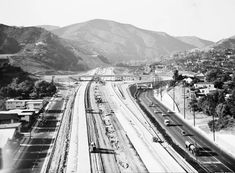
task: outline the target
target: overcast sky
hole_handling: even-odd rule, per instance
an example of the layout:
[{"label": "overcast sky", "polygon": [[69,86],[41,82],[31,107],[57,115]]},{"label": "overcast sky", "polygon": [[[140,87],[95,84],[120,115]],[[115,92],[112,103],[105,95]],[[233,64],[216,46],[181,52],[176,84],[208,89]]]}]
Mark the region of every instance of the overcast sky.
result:
[{"label": "overcast sky", "polygon": [[22,26],[42,25],[46,24],[50,25],[63,26],[82,22],[93,19],[108,19],[123,23],[128,23],[145,29],[157,31],[162,31],[174,36],[182,36],[186,35],[193,36],[198,36],[202,38],[217,41],[221,39],[235,35],[235,24],[234,20],[235,14],[235,0],[0,0],[0,23],[9,25]]}]

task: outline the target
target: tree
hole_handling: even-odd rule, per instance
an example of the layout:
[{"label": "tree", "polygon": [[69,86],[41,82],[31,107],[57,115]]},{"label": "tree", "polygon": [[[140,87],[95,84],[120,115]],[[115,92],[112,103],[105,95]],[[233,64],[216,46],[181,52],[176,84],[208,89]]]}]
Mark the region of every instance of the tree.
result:
[{"label": "tree", "polygon": [[214,87],[220,89],[222,89],[224,84],[221,80],[216,80],[214,83]]},{"label": "tree", "polygon": [[173,76],[174,81],[177,81],[179,76],[179,74],[178,70],[175,70]]},{"label": "tree", "polygon": [[233,89],[232,94],[229,98],[227,102],[227,105],[229,109],[230,114],[235,118],[235,89]]},{"label": "tree", "polygon": [[56,91],[56,87],[53,82],[49,83],[45,81],[37,81],[36,83],[35,81],[34,90],[35,94],[36,92],[37,97],[50,96],[52,96]]},{"label": "tree", "polygon": [[217,105],[215,110],[218,117],[221,118],[227,115],[228,115],[229,110],[227,104],[223,103],[221,103]]},{"label": "tree", "polygon": [[219,69],[215,69],[211,70],[211,71],[207,73],[206,78],[206,79],[208,82],[212,82],[218,79],[220,75],[220,74],[224,73]]}]

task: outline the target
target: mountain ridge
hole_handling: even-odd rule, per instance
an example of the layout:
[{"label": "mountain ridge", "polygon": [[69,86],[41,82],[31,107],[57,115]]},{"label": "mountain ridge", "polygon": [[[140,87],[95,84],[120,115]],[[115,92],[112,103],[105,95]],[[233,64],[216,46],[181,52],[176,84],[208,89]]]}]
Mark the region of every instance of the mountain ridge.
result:
[{"label": "mountain ridge", "polygon": [[36,27],[14,27],[1,24],[0,27],[0,53],[3,57],[5,53],[10,60],[12,64],[21,67],[25,70],[31,72],[36,73],[40,71],[48,71],[69,70],[76,71],[87,70],[94,67],[98,65],[104,65],[107,64],[103,62],[104,58],[102,59],[98,57],[96,58],[90,59],[91,53],[81,50],[77,44],[65,39],[61,38],[46,30],[42,28]]},{"label": "mountain ridge", "polygon": [[202,39],[196,36],[177,36],[176,38],[184,42],[192,45],[198,48],[203,48],[211,45],[215,43],[213,42],[208,40]]},{"label": "mountain ridge", "polygon": [[34,26],[37,27],[42,28],[46,30],[50,31],[61,28],[59,26],[49,25],[36,25],[38,26]]},{"label": "mountain ridge", "polygon": [[86,22],[74,24],[57,29],[52,31],[52,32],[61,37],[67,39],[74,40],[82,44],[83,46],[93,50],[94,53],[102,54],[106,57],[108,57],[110,61],[115,62],[130,60],[144,60],[142,59],[151,60],[159,59],[163,55],[167,55],[174,52],[187,50],[195,48],[194,46],[188,44],[183,42],[164,32],[150,31],[143,29],[137,27],[129,24],[125,24],[109,20],[98,19],[94,19]]}]

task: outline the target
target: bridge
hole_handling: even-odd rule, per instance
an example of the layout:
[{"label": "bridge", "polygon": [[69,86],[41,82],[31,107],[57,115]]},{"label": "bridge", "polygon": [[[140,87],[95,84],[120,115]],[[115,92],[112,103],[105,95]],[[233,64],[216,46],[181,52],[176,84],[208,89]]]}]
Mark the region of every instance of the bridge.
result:
[{"label": "bridge", "polygon": [[99,80],[110,81],[120,81],[137,80],[141,80],[149,78],[153,78],[153,76],[147,75],[114,75],[116,74],[112,75],[106,75],[97,74],[93,75],[79,75],[75,77],[70,77],[74,79],[74,80],[83,81]]}]

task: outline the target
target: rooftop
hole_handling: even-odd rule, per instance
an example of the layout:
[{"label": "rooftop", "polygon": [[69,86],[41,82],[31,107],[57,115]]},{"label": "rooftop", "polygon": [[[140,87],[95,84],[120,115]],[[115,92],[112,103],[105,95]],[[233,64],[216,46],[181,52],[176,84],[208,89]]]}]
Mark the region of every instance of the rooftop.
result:
[{"label": "rooftop", "polygon": [[0,148],[3,148],[7,143],[8,139],[12,139],[14,135],[15,131],[15,129],[11,128],[13,129],[0,129],[0,140],[1,138],[0,143]]}]

